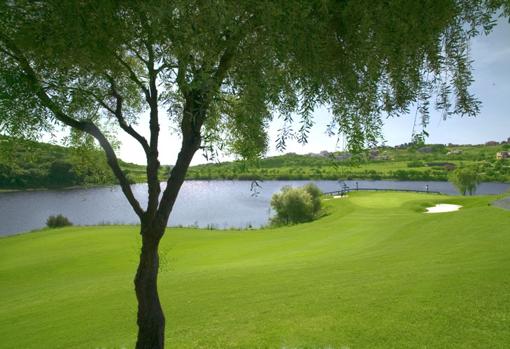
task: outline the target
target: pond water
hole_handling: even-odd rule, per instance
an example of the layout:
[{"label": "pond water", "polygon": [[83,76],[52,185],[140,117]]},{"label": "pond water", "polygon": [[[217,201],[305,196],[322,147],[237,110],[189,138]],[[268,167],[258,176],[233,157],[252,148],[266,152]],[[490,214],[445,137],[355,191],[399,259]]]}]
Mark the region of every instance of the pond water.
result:
[{"label": "pond water", "polygon": [[[0,235],[8,235],[43,228],[49,215],[62,214],[67,217],[76,225],[117,224],[138,224],[137,217],[127,202],[118,186],[98,188],[0,193]],[[271,215],[270,204],[271,195],[285,185],[300,186],[309,181],[268,181],[258,182],[257,191],[252,191],[252,181],[186,181],[182,188],[169,221],[169,226],[188,226],[195,225],[200,227],[213,226],[217,228],[257,226],[266,225]],[[402,189],[423,190],[428,186],[430,191],[439,191],[446,194],[457,195],[457,190],[448,182],[360,181],[345,181],[350,188],[355,188],[357,182],[359,188]],[[510,184],[500,183],[481,183],[477,190],[477,194],[495,194],[504,192],[510,189]],[[135,184],[132,189],[144,208],[146,203],[147,184]],[[314,181],[324,191],[340,190],[344,182],[332,181]]]}]

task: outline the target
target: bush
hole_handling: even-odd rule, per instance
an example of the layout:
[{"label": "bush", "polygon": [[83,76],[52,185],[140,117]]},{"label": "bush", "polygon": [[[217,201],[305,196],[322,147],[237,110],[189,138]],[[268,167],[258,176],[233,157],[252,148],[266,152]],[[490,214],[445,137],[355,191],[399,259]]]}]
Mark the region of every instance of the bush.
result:
[{"label": "bush", "polygon": [[48,217],[46,224],[48,228],[55,228],[68,226],[72,226],[73,224],[74,223],[70,222],[68,218],[60,214],[56,216],[52,216]]},{"label": "bush", "polygon": [[321,201],[322,191],[313,183],[308,183],[302,187],[303,190],[309,194],[310,194],[312,200],[313,210],[314,214],[316,214],[321,210],[321,206],[322,202]]},{"label": "bush", "polygon": [[278,225],[282,225],[300,223],[310,221],[317,217],[321,209],[321,197],[322,193],[316,185],[311,183],[299,188],[293,188],[289,186],[283,187],[280,192],[273,195],[271,202],[272,208],[276,211],[276,215],[272,220],[272,224]]},{"label": "bush", "polygon": [[475,192],[477,187],[480,182],[480,177],[478,173],[474,168],[459,168],[454,171],[450,174],[449,179],[459,191],[462,195],[466,195],[468,192],[471,196]]}]

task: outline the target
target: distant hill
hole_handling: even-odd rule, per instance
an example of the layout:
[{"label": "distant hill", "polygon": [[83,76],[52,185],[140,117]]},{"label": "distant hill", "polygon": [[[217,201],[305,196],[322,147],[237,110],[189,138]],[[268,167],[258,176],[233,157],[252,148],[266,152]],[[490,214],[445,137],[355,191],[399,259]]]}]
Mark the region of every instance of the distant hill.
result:
[{"label": "distant hill", "polygon": [[[496,153],[509,149],[510,145],[488,141],[488,145],[452,145],[430,144],[417,147],[408,144],[395,147],[382,147],[368,152],[362,156],[354,157],[347,153],[341,152],[300,155],[291,153],[269,157],[250,163],[239,161],[198,165],[190,168],[187,175],[188,179],[214,180],[219,179],[246,180],[298,180],[379,179],[440,181],[447,180],[449,172],[459,166],[475,166],[484,181],[510,182],[510,159],[496,160]],[[56,188],[116,184],[116,180],[107,164],[103,153],[82,148],[73,148],[39,142],[22,140],[0,136],[0,189]],[[120,165],[132,182],[145,182],[145,166],[125,162],[121,160]],[[170,166],[161,166],[160,177],[164,181]]]},{"label": "distant hill", "polygon": [[[106,162],[104,155],[101,151],[93,151],[83,148],[70,148],[46,143],[16,139],[0,136],[0,189],[55,188],[92,185],[114,184],[117,182]],[[144,172],[144,167],[127,163],[121,161],[121,166],[134,181],[140,171]]]},{"label": "distant hill", "polygon": [[481,175],[483,181],[493,181],[510,182],[510,160],[496,160],[496,153],[510,148],[510,145],[505,142],[489,145],[456,145],[428,144],[417,147],[409,144],[395,147],[382,147],[368,152],[362,156],[354,157],[349,153],[341,152],[300,155],[292,153],[265,158],[253,163],[238,161],[193,166],[188,172],[188,179],[215,179],[278,180],[325,179],[329,180],[346,179],[373,179],[442,181],[447,180],[449,172],[460,166],[475,166]]}]

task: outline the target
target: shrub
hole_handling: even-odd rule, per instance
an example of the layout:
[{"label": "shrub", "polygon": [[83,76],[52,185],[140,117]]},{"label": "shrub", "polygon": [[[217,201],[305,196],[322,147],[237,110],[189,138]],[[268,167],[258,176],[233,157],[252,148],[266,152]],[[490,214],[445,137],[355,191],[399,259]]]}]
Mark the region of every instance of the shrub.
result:
[{"label": "shrub", "polygon": [[450,173],[449,179],[459,191],[462,195],[466,195],[468,192],[471,196],[475,192],[476,188],[480,182],[480,177],[478,173],[475,169],[469,168],[459,168]]},{"label": "shrub", "polygon": [[69,226],[73,226],[72,222],[70,222],[68,218],[60,214],[56,216],[52,216],[48,217],[46,224],[48,228],[55,228]]},{"label": "shrub", "polygon": [[308,183],[302,187],[303,190],[309,194],[310,194],[312,201],[314,215],[318,213],[321,209],[321,204],[322,204],[321,200],[322,192],[314,183]]},{"label": "shrub", "polygon": [[316,185],[310,183],[300,188],[293,188],[289,186],[283,187],[280,192],[273,195],[271,202],[271,206],[276,212],[276,216],[272,218],[272,223],[276,225],[292,224],[310,221],[316,218],[321,208],[321,192]]}]

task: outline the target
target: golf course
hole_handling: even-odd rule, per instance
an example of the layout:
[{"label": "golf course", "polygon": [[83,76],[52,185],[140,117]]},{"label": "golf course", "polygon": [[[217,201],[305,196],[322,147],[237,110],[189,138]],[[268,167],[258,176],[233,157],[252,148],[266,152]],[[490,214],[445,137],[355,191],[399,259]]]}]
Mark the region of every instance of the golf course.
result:
[{"label": "golf course", "polygon": [[[314,222],[285,227],[250,230],[213,230],[169,227],[160,245],[161,268],[158,285],[166,317],[166,344],[169,348],[506,348],[510,342],[510,211],[489,205],[504,196],[459,197],[411,193],[389,193],[359,192],[339,199],[325,198],[323,215]],[[92,226],[42,230],[0,239],[0,348],[131,348],[136,340],[136,301],[133,284],[141,240],[136,226]],[[428,214],[425,209],[437,204],[453,204],[463,206],[456,212]]]}]

